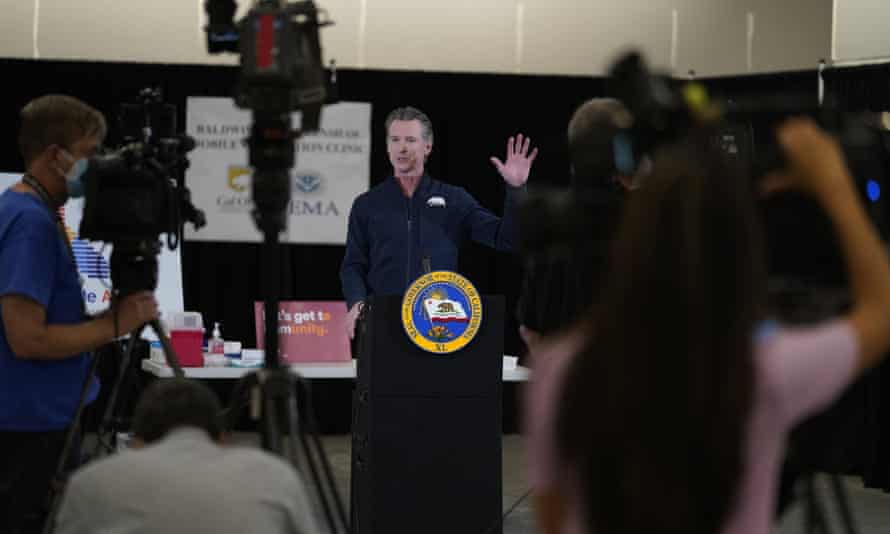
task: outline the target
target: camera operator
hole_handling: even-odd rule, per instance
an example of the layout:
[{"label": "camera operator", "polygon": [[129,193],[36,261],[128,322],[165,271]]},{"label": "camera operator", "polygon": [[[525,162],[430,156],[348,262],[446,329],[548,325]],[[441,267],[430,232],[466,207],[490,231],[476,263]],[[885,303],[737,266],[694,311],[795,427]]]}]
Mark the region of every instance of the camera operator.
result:
[{"label": "camera operator", "polygon": [[[80,178],[106,134],[106,122],[99,112],[75,98],[53,94],[32,100],[22,110],[19,143],[28,174],[0,196],[0,375],[0,530],[8,534],[39,529],[45,514],[44,508],[50,481],[62,450],[66,430],[71,424],[91,363],[86,353],[159,316],[156,301],[150,293],[138,293],[122,300],[108,313],[91,320],[85,314],[81,286],[71,246],[58,211],[69,197],[82,193]],[[89,385],[88,401],[94,400],[98,392],[98,381]]]},{"label": "camera operator", "polygon": [[119,533],[204,532],[217,534],[255,532],[267,533],[312,534],[320,531],[313,516],[305,487],[292,466],[272,454],[246,447],[223,447],[219,400],[206,385],[196,381],[174,378],[155,382],[144,392],[135,409],[133,423],[133,449],[87,466],[72,476],[59,512],[57,534]]},{"label": "camera operator", "polygon": [[[632,117],[618,100],[607,98],[593,98],[579,106],[569,121],[567,134],[572,176],[570,190],[559,194],[550,193],[539,202],[531,199],[522,209],[522,234],[528,243],[538,231],[542,247],[535,242],[525,248],[525,275],[519,308],[520,333],[527,346],[533,377],[524,394],[525,435],[527,444],[529,477],[532,486],[536,511],[541,518],[550,516],[555,505],[552,491],[556,481],[549,477],[552,470],[547,466],[553,445],[554,392],[559,388],[560,373],[567,362],[562,358],[540,357],[537,350],[540,344],[571,327],[589,309],[601,282],[610,242],[619,222],[619,216],[627,194],[638,185],[639,177],[620,174],[616,168],[614,144],[616,134],[629,126]],[[544,220],[568,220],[574,227],[557,239],[540,232],[541,209],[555,213]],[[573,343],[579,344],[580,336],[573,336]]]},{"label": "camera operator", "polygon": [[556,485],[553,514],[543,519],[544,532],[605,532],[770,533],[778,471],[787,435],[794,424],[833,401],[856,376],[879,362],[890,346],[890,261],[862,206],[838,144],[807,119],[793,119],[781,126],[777,136],[789,162],[785,171],[773,173],[758,184],[765,190],[793,187],[813,195],[831,219],[841,243],[854,301],[848,315],[806,328],[781,327],[766,318],[766,266],[761,222],[755,204],[755,189],[706,138],[692,137],[659,151],[645,185],[629,200],[610,261],[609,280],[586,320],[573,334],[584,339],[580,351],[563,337],[540,348],[541,357],[572,358],[565,370],[556,426],[557,444],[549,466]]},{"label": "camera operator", "polygon": [[[632,118],[620,102],[610,98],[595,98],[582,103],[570,119],[567,133],[571,170],[571,186],[568,191],[548,194],[552,205],[545,200],[527,202],[523,208],[521,226],[527,260],[519,309],[522,336],[529,348],[539,338],[559,331],[571,325],[590,305],[599,274],[603,270],[609,241],[618,222],[618,217],[626,193],[636,187],[637,177],[624,175],[616,169],[614,142],[616,133],[629,126]],[[548,231],[540,232],[542,211],[553,211],[553,218],[543,214],[546,221],[558,220],[569,221],[573,228],[567,229],[567,235],[548,236]]]}]

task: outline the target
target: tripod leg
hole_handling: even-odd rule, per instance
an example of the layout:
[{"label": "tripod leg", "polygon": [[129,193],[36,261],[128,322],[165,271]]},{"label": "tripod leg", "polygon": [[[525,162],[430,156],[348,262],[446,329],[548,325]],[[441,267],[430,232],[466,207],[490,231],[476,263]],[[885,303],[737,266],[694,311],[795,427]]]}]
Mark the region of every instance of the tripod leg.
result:
[{"label": "tripod leg", "polygon": [[184,378],[185,374],[181,366],[170,341],[158,320],[152,320],[149,324],[155,332],[161,343],[167,364],[172,370],[175,377],[180,378]]},{"label": "tripod leg", "polygon": [[80,393],[79,402],[70,426],[66,434],[64,443],[56,469],[51,481],[50,494],[50,504],[49,513],[44,524],[43,533],[48,534],[54,531],[55,525],[55,519],[61,499],[65,475],[66,465],[70,457],[75,438],[79,434],[80,424],[88,393],[98,365],[99,359],[98,354],[94,353],[90,367]]},{"label": "tripod leg", "polygon": [[262,412],[264,427],[265,431],[262,436],[262,442],[263,448],[280,456],[283,456],[282,436],[279,428],[279,418],[281,417],[278,402],[276,395],[270,393],[268,383],[261,383],[263,412]]},{"label": "tripod leg", "polygon": [[[103,436],[111,426],[117,406],[117,399],[121,385],[125,377],[129,370],[130,362],[135,341],[139,336],[140,330],[133,333],[121,358],[117,376],[114,384],[112,387],[103,417],[97,430],[96,440],[96,445],[94,451],[94,458],[98,458],[103,448]],[[109,447],[105,452],[111,452]]]},{"label": "tripod leg", "polygon": [[839,475],[833,472],[829,477],[842,523],[847,534],[856,534],[855,521],[850,507],[848,498]]},{"label": "tripod leg", "polygon": [[329,486],[336,513],[348,533],[350,524],[340,495],[334,480],[333,472],[319,435],[319,431],[312,402],[312,393],[310,387],[309,382],[298,378],[298,384],[302,386],[302,390],[305,398],[303,403],[305,410],[304,420],[308,429],[312,442],[319,457],[323,477]]},{"label": "tripod leg", "polygon": [[225,431],[230,432],[233,430],[244,407],[250,405],[250,395],[254,388],[258,387],[257,373],[249,373],[237,382],[232,392],[228,406],[222,411],[220,415],[223,422]]},{"label": "tripod leg", "polygon": [[[306,456],[306,462],[313,482],[316,488],[323,511],[332,533],[336,533],[337,530],[331,508],[325,488],[322,484],[312,451],[306,435],[305,424],[298,428],[297,421],[297,413],[296,396],[297,392],[292,388],[290,392],[293,411],[287,415],[293,439],[299,434],[299,439]],[[331,491],[336,491],[335,486]]]},{"label": "tripod leg", "polygon": [[294,467],[300,471],[301,463],[309,463],[310,459],[307,452],[304,462],[300,461],[298,446],[300,442],[298,437],[299,419],[298,405],[295,395],[291,395],[287,400],[287,418],[288,440],[288,456],[290,461]]},{"label": "tripod leg", "polygon": [[808,533],[824,532],[824,526],[820,518],[814,484],[813,475],[808,473],[803,483],[804,485],[804,519],[803,532]]}]

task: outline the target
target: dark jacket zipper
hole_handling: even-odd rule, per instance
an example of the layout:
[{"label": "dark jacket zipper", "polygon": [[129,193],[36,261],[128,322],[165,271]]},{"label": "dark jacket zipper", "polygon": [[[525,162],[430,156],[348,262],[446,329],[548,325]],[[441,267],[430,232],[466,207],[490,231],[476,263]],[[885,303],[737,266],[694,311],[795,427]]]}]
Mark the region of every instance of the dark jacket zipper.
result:
[{"label": "dark jacket zipper", "polygon": [[411,264],[413,248],[413,238],[411,212],[411,204],[412,198],[406,199],[407,209],[407,224],[409,236],[408,245],[408,250],[406,272],[406,279],[405,288],[407,289],[411,282]]}]

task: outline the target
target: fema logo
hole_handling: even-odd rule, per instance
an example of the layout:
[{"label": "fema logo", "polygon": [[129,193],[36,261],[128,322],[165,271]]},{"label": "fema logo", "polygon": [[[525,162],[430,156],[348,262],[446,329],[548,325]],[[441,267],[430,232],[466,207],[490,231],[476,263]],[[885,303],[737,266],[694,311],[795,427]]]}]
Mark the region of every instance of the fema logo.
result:
[{"label": "fema logo", "polygon": [[407,335],[417,346],[426,351],[437,354],[447,354],[452,353],[466,346],[477,334],[481,323],[482,315],[481,297],[476,289],[467,279],[456,273],[445,271],[435,271],[419,278],[406,291],[402,305],[402,322]]},{"label": "fema logo", "polygon": [[310,171],[298,172],[295,178],[295,186],[297,190],[303,193],[311,193],[317,190],[320,186],[322,182],[321,176],[317,173]]}]

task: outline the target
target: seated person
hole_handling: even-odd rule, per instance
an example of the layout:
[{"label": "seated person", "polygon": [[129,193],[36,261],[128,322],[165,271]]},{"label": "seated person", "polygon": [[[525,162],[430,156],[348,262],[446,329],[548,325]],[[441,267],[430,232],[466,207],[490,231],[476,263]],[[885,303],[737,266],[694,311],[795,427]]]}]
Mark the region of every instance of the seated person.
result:
[{"label": "seated person", "polygon": [[304,486],[292,465],[259,449],[222,446],[220,404],[212,391],[201,383],[185,379],[165,379],[154,383],[145,392],[136,407],[133,424],[133,449],[84,467],[71,478],[60,508],[56,533],[61,534],[106,532],[125,533],[201,532],[220,534],[253,532],[305,534],[319,532]]}]

